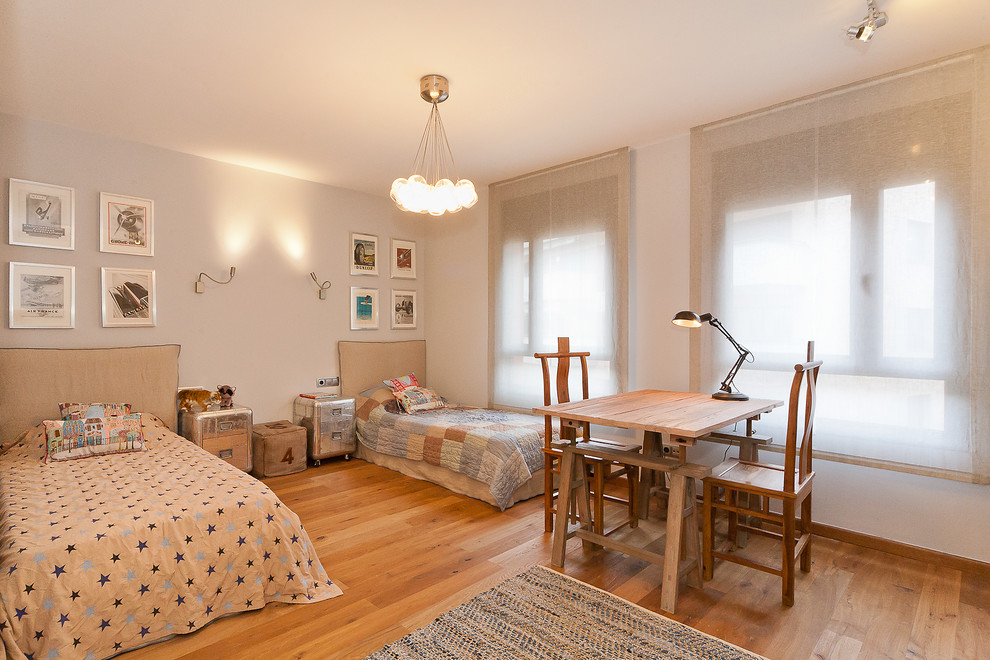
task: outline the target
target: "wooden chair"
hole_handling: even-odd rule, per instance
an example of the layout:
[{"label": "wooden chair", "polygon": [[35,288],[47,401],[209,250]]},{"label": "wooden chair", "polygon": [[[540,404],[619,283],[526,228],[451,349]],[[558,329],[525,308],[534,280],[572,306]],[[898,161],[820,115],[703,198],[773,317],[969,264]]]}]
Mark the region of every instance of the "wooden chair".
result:
[{"label": "wooden chair", "polygon": [[[794,605],[795,563],[799,557],[801,570],[808,573],[811,566],[811,496],[814,473],[812,469],[812,435],[816,401],[816,382],[822,361],[814,361],[814,342],[808,342],[807,361],[796,365],[790,392],[784,461],[783,466],[733,459],[724,462],[713,469],[711,475],[704,479],[703,549],[704,553],[704,579],[711,580],[713,573],[713,562],[716,557],[776,575],[782,578],[782,602],[788,606]],[[742,528],[752,534],[772,537],[781,540],[781,568],[760,563],[729,552],[719,552],[714,549],[715,512],[720,509],[728,512],[730,550],[736,549],[737,533]],[[751,516],[778,524],[781,531],[740,523],[739,516]],[[753,510],[740,504],[739,496],[745,494],[759,496],[761,509]],[[782,510],[780,514],[770,511],[770,500],[780,501]],[[801,415],[802,391],[804,407]]]},{"label": "wooden chair", "polygon": [[[626,524],[636,528],[638,523],[636,497],[638,467],[597,458],[588,457],[586,461],[589,473],[589,484],[592,495],[593,510],[591,515],[593,530],[601,535],[609,534]],[[564,446],[572,441],[589,442],[602,446],[623,451],[639,451],[642,447],[636,443],[624,443],[608,440],[591,438],[590,423],[580,423],[578,430],[571,426],[560,425],[560,443],[552,443],[553,427],[552,416],[546,414],[545,450],[545,532],[552,532],[558,492],[554,483],[554,475],[559,475]],[[558,352],[533,354],[541,360],[544,390],[544,405],[552,405],[555,391],[558,404],[570,402],[569,381],[571,361],[576,358],[580,360],[582,379],[582,399],[589,399],[588,352],[571,352],[568,337],[558,337]],[[606,500],[626,504],[628,508],[627,519],[607,532],[604,528],[604,504]],[[606,482],[625,477],[627,481],[627,498],[622,498],[605,494]],[[551,387],[550,364],[551,360],[556,360],[555,387]]]}]

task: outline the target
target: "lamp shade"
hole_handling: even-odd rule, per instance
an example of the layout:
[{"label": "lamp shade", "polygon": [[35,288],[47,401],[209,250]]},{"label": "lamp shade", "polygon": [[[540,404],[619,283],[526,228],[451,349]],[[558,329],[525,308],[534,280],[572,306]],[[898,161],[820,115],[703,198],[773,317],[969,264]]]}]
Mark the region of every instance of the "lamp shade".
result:
[{"label": "lamp shade", "polygon": [[696,313],[691,311],[680,311],[672,318],[672,323],[681,327],[696,328],[700,327],[702,324],[700,316]]}]

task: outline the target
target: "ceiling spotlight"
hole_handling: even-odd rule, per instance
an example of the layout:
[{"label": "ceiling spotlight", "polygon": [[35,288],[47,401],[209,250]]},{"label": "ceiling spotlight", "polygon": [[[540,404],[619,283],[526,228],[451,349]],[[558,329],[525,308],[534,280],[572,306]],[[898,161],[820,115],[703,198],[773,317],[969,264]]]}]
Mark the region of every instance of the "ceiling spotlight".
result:
[{"label": "ceiling spotlight", "polygon": [[868,14],[860,23],[850,26],[846,28],[846,33],[849,38],[864,41],[869,41],[872,37],[876,30],[885,25],[888,21],[886,13],[878,11],[874,0],[868,0],[867,4]]}]

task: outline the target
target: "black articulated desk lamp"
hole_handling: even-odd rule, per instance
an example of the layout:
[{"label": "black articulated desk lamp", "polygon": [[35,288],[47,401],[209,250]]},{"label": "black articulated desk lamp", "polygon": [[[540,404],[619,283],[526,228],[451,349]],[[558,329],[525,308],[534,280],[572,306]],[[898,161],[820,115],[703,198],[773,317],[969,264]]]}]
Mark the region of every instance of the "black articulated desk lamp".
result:
[{"label": "black articulated desk lamp", "polygon": [[718,320],[709,313],[701,315],[691,311],[680,311],[673,317],[672,323],[681,327],[694,328],[701,327],[702,323],[707,322],[721,332],[729,341],[740,355],[721,384],[720,390],[712,394],[713,398],[723,400],[748,400],[749,396],[733,389],[732,383],[743,362],[752,357],[752,353],[740,344],[729,334]]}]

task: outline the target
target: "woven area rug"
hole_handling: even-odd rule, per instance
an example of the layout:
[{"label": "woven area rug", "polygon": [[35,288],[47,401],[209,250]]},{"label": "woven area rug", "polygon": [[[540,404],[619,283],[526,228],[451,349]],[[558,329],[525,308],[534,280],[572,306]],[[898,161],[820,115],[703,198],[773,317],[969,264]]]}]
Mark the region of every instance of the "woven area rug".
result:
[{"label": "woven area rug", "polygon": [[432,623],[415,631],[369,656],[367,660],[406,659],[438,660],[471,659],[499,660],[536,659],[677,659],[758,660],[762,657],[650,611],[596,588],[541,566],[536,566],[478,595],[462,605],[443,614]]}]

